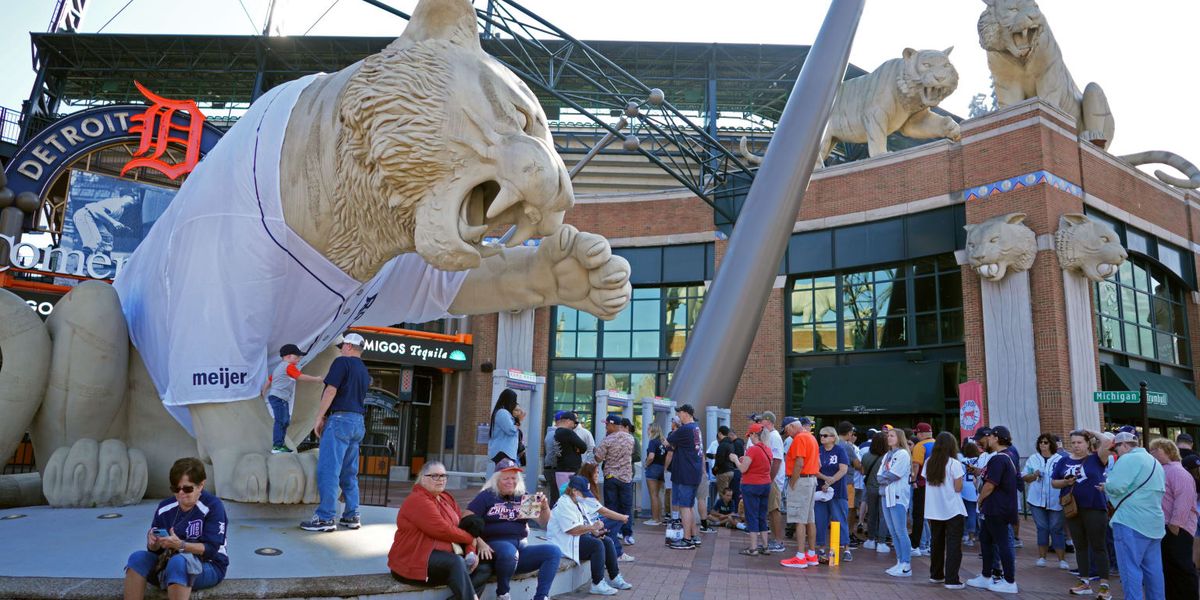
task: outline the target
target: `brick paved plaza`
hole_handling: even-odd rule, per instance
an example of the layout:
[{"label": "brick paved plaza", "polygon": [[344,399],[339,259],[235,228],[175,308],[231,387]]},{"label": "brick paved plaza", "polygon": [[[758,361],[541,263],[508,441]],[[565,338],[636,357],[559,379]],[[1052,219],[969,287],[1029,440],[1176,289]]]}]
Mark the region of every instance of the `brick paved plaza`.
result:
[{"label": "brick paved plaza", "polygon": [[[791,555],[795,544],[789,543],[789,552],[768,557],[749,557],[738,554],[746,545],[747,534],[726,529],[704,536],[702,547],[694,551],[669,550],[662,544],[663,528],[638,525],[635,529],[637,544],[626,549],[638,559],[633,563],[621,563],[622,573],[635,587],[630,594],[620,595],[639,600],[721,598],[821,598],[843,600],[874,600],[900,598],[984,598],[1059,599],[1069,597],[1067,591],[1075,578],[1054,567],[1038,568],[1034,565],[1037,555],[1029,539],[1025,548],[1017,550],[1017,578],[1020,594],[1008,596],[971,588],[953,591],[928,582],[929,558],[913,558],[914,576],[910,579],[895,579],[884,574],[884,570],[894,564],[894,555],[862,550],[856,551],[852,562],[833,568],[824,566],[800,570],[782,568],[777,561]],[[962,581],[975,575],[981,563],[976,548],[964,548]],[[594,598],[585,591],[555,597],[557,598]],[[1113,578],[1114,597],[1121,597],[1119,580]],[[1074,566],[1073,554],[1067,560]]]}]

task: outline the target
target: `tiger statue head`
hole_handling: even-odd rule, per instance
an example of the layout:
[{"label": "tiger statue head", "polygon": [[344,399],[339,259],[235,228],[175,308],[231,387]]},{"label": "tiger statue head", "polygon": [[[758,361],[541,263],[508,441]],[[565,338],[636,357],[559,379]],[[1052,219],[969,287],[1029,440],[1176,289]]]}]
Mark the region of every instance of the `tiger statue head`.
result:
[{"label": "tiger statue head", "polygon": [[903,68],[897,81],[897,87],[901,97],[920,108],[932,108],[949,96],[956,90],[958,83],[958,72],[948,58],[954,47],[950,47],[943,51],[905,48],[903,52]]},{"label": "tiger statue head", "polygon": [[1002,280],[1009,271],[1017,272],[1028,270],[1033,264],[1037,251],[1036,237],[1033,231],[1023,223],[1026,213],[1011,213],[993,218],[976,225],[967,225],[966,255],[970,265],[983,279],[995,282]]},{"label": "tiger statue head", "polygon": [[562,226],[565,211],[573,205],[574,195],[567,169],[554,148],[547,119],[535,95],[513,72],[481,50],[475,10],[469,0],[422,0],[402,36],[334,81],[343,86],[336,98],[336,138],[332,140],[334,169],[324,169],[331,199],[320,235],[326,257],[356,279],[368,278],[393,256],[414,251],[438,269],[457,271],[478,267],[483,258],[503,251],[500,247],[482,243],[486,233],[496,235],[513,225],[517,229],[508,246],[515,246],[532,237],[551,235]]},{"label": "tiger statue head", "polygon": [[1091,218],[1084,214],[1068,213],[1060,216],[1059,227],[1055,234],[1056,251],[1061,267],[1065,270],[1072,270],[1086,277],[1090,280],[1099,282],[1115,274],[1120,266],[1128,257],[1127,252],[1121,245],[1119,236],[1111,226],[1106,223]]},{"label": "tiger statue head", "polygon": [[1023,60],[1032,53],[1044,32],[1048,31],[1046,21],[1035,0],[984,0],[986,7],[978,20],[978,31],[980,43],[984,50],[1006,52],[1015,58]]}]

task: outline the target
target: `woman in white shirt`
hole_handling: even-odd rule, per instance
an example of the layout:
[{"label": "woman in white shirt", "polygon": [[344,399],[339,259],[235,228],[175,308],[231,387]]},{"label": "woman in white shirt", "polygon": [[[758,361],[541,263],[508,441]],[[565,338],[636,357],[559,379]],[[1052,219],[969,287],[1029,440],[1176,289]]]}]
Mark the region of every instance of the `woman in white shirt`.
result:
[{"label": "woman in white shirt", "polygon": [[909,476],[911,472],[910,455],[908,451],[908,440],[901,430],[890,428],[887,432],[888,451],[881,462],[877,478],[880,484],[884,518],[893,540],[897,556],[897,564],[887,570],[887,574],[897,577],[911,577],[911,547],[907,524],[907,510],[910,500]]},{"label": "woman in white shirt", "polygon": [[1052,475],[1056,466],[1063,456],[1057,452],[1058,444],[1052,434],[1044,433],[1036,439],[1036,450],[1028,458],[1022,472],[1022,478],[1027,484],[1026,498],[1034,518],[1037,532],[1038,559],[1036,563],[1038,567],[1046,567],[1048,548],[1053,548],[1059,560],[1060,569],[1066,570],[1071,567],[1065,560],[1065,541],[1064,528],[1065,522],[1060,501],[1061,492],[1051,486]]},{"label": "woman in white shirt", "polygon": [[931,550],[930,583],[943,583],[946,589],[965,589],[959,574],[962,558],[962,540],[965,517],[967,513],[962,497],[962,492],[965,469],[961,462],[954,457],[958,455],[958,443],[955,435],[948,432],[942,432],[937,437],[930,455],[923,466],[922,474],[926,481],[925,518],[930,522],[931,536]]},{"label": "woman in white shirt", "polygon": [[[632,585],[625,581],[620,572],[614,543],[610,538],[604,537],[605,527],[601,521],[592,519],[583,503],[585,498],[591,494],[588,480],[576,474],[569,479],[565,491],[553,508],[547,530],[550,541],[559,547],[564,557],[569,558],[579,564],[590,559],[592,585],[589,593],[597,595],[614,595],[619,590],[632,589]],[[611,584],[604,581],[604,570],[607,569]]]}]

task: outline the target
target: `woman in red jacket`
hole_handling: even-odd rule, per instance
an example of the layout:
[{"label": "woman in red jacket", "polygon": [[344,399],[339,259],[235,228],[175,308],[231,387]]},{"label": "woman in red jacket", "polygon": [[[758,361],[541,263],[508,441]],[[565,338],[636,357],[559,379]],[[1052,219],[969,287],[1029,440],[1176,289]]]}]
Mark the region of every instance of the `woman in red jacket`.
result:
[{"label": "woman in red jacket", "polygon": [[425,464],[419,473],[417,483],[397,513],[397,529],[388,557],[388,566],[394,578],[402,582],[423,585],[447,585],[453,594],[452,598],[460,600],[477,600],[490,574],[490,569],[479,567],[481,558],[488,561],[491,557],[491,549],[482,541],[459,527],[461,512],[453,497],[445,491],[447,473],[443,463],[435,461]]}]

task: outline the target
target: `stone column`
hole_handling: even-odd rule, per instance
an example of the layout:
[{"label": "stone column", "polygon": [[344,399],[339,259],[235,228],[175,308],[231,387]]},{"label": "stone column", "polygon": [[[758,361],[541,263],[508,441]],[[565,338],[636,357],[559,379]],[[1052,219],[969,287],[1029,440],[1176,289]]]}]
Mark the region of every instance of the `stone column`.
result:
[{"label": "stone column", "polygon": [[498,323],[495,367],[497,371],[503,372],[509,369],[515,369],[523,371],[533,371],[534,319],[534,310],[527,309],[519,311],[502,311],[498,313]]}]

